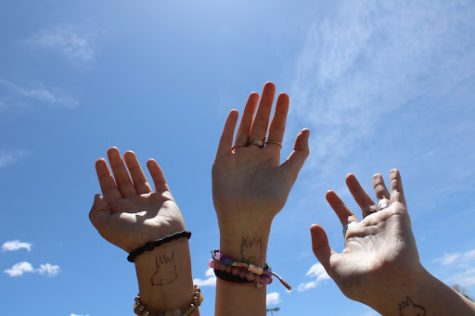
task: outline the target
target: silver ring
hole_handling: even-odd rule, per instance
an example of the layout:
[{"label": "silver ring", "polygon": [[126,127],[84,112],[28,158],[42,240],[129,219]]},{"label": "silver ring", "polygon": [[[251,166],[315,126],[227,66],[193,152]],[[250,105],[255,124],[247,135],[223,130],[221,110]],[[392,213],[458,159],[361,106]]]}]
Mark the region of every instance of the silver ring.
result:
[{"label": "silver ring", "polygon": [[276,141],[268,140],[267,140],[266,144],[269,145],[269,144],[273,144],[277,145],[282,148],[282,143]]},{"label": "silver ring", "polygon": [[248,145],[255,145],[261,148],[263,148],[265,145],[265,139],[263,140],[253,139],[249,138],[248,143]]},{"label": "silver ring", "polygon": [[379,210],[381,210],[387,208],[389,205],[390,204],[388,199],[386,198],[382,198],[384,199],[379,200],[378,205]]}]

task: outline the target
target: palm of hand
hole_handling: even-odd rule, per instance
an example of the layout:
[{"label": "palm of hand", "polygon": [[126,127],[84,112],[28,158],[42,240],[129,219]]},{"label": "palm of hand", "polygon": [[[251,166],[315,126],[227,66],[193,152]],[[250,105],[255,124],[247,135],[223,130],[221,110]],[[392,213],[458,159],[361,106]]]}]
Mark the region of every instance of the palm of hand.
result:
[{"label": "palm of hand", "polygon": [[287,177],[284,177],[277,158],[269,150],[252,147],[244,147],[227,156],[219,157],[213,166],[213,196],[216,209],[222,210],[223,214],[217,214],[223,217],[235,217],[244,214],[253,216],[257,218],[263,217],[272,219],[284,205],[288,196],[292,183]]},{"label": "palm of hand", "polygon": [[348,227],[345,236],[345,249],[339,254],[330,248],[326,234],[321,226],[316,225],[311,227],[313,250],[329,275],[333,278],[345,295],[353,299],[366,303],[375,297],[375,293],[378,293],[396,282],[409,282],[421,271],[422,267],[420,263],[403,192],[401,179],[398,170],[394,169],[390,173],[391,185],[391,194],[387,189],[380,174],[376,174],[373,178],[373,185],[376,196],[380,201],[389,201],[389,204],[378,211],[374,212],[377,204],[366,194],[354,175],[348,175],[347,184],[350,191],[363,213],[363,220],[358,221],[356,217],[336,194],[332,191],[327,192],[327,199],[343,225]]},{"label": "palm of hand", "polygon": [[293,184],[309,152],[308,145],[309,130],[303,130],[297,137],[293,151],[284,163],[280,164],[281,145],[284,135],[287,115],[289,107],[289,97],[284,93],[278,96],[274,116],[271,123],[269,123],[275,91],[275,86],[271,83],[267,83],[264,87],[261,99],[257,93],[253,93],[249,96],[236,136],[235,131],[239,113],[233,109],[230,113],[224,127],[213,168],[213,199],[220,224],[229,223],[233,227],[249,225],[253,223],[270,224],[275,215],[283,208]]},{"label": "palm of hand", "polygon": [[395,203],[387,208],[369,216],[360,222],[350,223],[346,236],[346,245],[342,253],[336,254],[329,260],[332,267],[332,275],[343,292],[349,297],[357,300],[369,293],[376,293],[380,290],[379,286],[392,283],[394,277],[402,278],[409,277],[415,273],[414,269],[418,266],[419,259],[414,239],[410,227],[410,220],[401,203]]},{"label": "palm of hand", "polygon": [[125,156],[128,168],[132,179],[128,178],[128,175],[117,148],[111,148],[108,153],[115,179],[111,175],[105,161],[101,159],[96,164],[99,181],[103,192],[103,196],[96,196],[90,215],[91,221],[105,239],[128,252],[132,251],[150,241],[158,239],[164,236],[185,229],[184,221],[180,211],[169,190],[158,164],[152,160],[147,163],[157,190],[153,193],[133,153],[128,151]]}]

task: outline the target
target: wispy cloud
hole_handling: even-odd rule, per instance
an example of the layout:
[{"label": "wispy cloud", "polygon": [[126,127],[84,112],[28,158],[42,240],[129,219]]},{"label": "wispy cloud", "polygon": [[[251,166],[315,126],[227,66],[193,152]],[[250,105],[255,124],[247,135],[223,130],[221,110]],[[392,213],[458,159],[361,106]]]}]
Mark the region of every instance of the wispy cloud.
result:
[{"label": "wispy cloud", "polygon": [[55,88],[48,88],[43,86],[35,87],[28,87],[17,84],[5,79],[0,78],[0,112],[8,109],[25,108],[29,108],[33,106],[46,105],[52,107],[56,107],[69,109],[73,109],[78,105],[78,101],[72,97],[66,94],[59,89]]},{"label": "wispy cloud", "polygon": [[474,15],[474,6],[468,1],[408,1],[402,2],[367,0],[352,1],[346,0],[331,4],[332,8],[323,11],[333,13],[316,19],[309,29],[306,42],[298,61],[298,72],[294,83],[293,94],[301,120],[307,122],[317,136],[312,142],[312,160],[314,167],[316,161],[328,171],[330,166],[352,153],[364,139],[374,136],[378,129],[387,127],[383,118],[395,111],[403,108],[411,111],[414,103],[424,97],[428,103],[450,93],[475,75],[475,42],[472,36],[475,32]]},{"label": "wispy cloud", "polygon": [[[29,252],[31,251],[32,245],[31,243],[27,242],[22,242],[18,240],[13,240],[11,241],[7,241],[3,243],[2,247],[2,251],[5,252],[10,252],[19,250],[23,249],[28,251]],[[0,161],[1,162],[1,158]],[[1,167],[1,163],[0,164]]]},{"label": "wispy cloud", "polygon": [[25,156],[28,152],[24,150],[6,151],[4,151],[0,150],[0,168],[9,166],[10,165],[16,162]]},{"label": "wispy cloud", "polygon": [[324,268],[320,263],[313,264],[306,274],[307,277],[315,278],[311,281],[310,281],[299,284],[297,290],[301,292],[311,289],[315,288],[318,284],[326,280],[330,279],[329,275],[327,273]]},{"label": "wispy cloud", "polygon": [[89,316],[89,314],[81,314],[71,313],[70,316]]},{"label": "wispy cloud", "polygon": [[444,266],[457,265],[466,265],[472,263],[470,262],[475,262],[475,249],[471,249],[464,252],[446,253],[444,254],[440,257],[435,259],[434,262],[437,262]]},{"label": "wispy cloud", "polygon": [[470,287],[475,285],[475,268],[469,268],[455,274],[449,278],[448,277],[448,282],[452,284],[456,284],[461,286],[464,287]]},{"label": "wispy cloud", "polygon": [[4,270],[4,271],[8,276],[13,277],[18,277],[28,273],[35,273],[48,276],[49,277],[53,277],[57,275],[60,271],[60,267],[58,265],[54,265],[47,263],[45,264],[41,264],[39,268],[35,269],[32,264],[26,261],[25,261],[14,264],[11,268]]},{"label": "wispy cloud", "polygon": [[464,252],[445,253],[440,257],[433,260],[433,262],[439,263],[446,271],[445,272],[448,277],[444,278],[449,284],[456,285],[454,284],[464,287],[470,287],[475,285],[475,249],[470,249]]},{"label": "wispy cloud", "polygon": [[267,306],[279,304],[281,302],[280,295],[278,292],[271,292],[266,295],[266,304]]},{"label": "wispy cloud", "polygon": [[198,285],[199,287],[214,286],[216,285],[216,278],[214,274],[214,272],[212,268],[209,268],[205,273],[206,278],[204,279],[202,279],[198,278],[194,279],[194,284]]},{"label": "wispy cloud", "polygon": [[51,277],[56,276],[60,271],[60,267],[57,265],[53,265],[49,263],[45,263],[47,264],[41,264],[39,268],[35,270],[39,273],[39,274],[44,275]]},{"label": "wispy cloud", "polygon": [[39,47],[43,49],[59,53],[71,61],[83,63],[89,63],[95,60],[97,52],[96,40],[98,36],[97,32],[89,27],[68,25],[59,25],[52,28],[43,30],[37,33],[26,41],[30,44]]}]

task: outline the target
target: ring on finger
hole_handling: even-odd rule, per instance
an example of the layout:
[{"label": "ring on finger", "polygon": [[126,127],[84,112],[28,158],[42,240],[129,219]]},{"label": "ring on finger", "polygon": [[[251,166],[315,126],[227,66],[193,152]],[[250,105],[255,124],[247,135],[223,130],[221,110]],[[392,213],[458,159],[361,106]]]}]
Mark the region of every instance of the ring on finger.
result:
[{"label": "ring on finger", "polygon": [[273,144],[277,145],[282,148],[282,143],[280,142],[269,140],[267,140],[266,144],[269,145],[269,144]]},{"label": "ring on finger", "polygon": [[383,198],[379,200],[378,205],[379,210],[381,210],[387,208],[389,205],[390,204],[388,199],[387,198]]},{"label": "ring on finger", "polygon": [[265,145],[265,138],[261,140],[257,139],[253,139],[249,138],[248,141],[248,145],[255,145],[261,148],[263,148]]},{"label": "ring on finger", "polygon": [[364,215],[364,218],[379,211],[380,210],[379,206],[375,204],[376,205],[372,205],[368,208],[370,209],[366,211]]}]

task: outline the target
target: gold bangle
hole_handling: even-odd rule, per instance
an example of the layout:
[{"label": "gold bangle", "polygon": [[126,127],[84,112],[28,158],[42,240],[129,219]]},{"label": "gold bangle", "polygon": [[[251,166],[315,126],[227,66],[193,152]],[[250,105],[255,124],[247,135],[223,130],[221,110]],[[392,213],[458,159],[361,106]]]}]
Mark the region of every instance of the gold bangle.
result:
[{"label": "gold bangle", "polygon": [[154,314],[148,311],[140,299],[140,297],[138,294],[135,298],[135,301],[133,309],[135,314],[139,316],[162,316],[166,313],[175,313],[179,310],[182,316],[191,316],[194,312],[199,310],[199,307],[203,301],[204,297],[201,292],[200,288],[196,285],[194,285],[193,295],[192,297],[192,301],[189,308],[183,313],[178,309],[171,311],[160,312],[159,314]]}]

